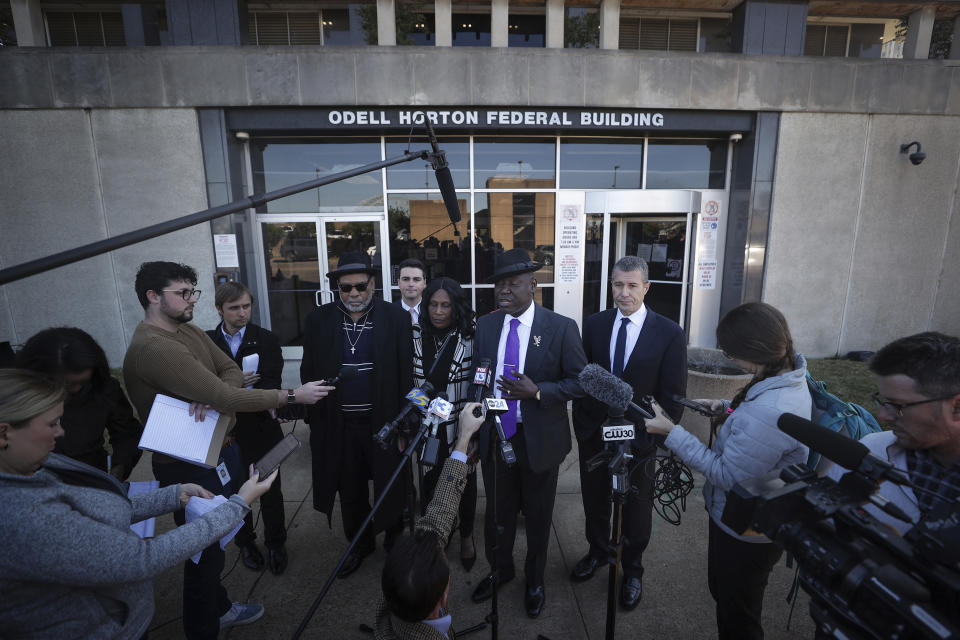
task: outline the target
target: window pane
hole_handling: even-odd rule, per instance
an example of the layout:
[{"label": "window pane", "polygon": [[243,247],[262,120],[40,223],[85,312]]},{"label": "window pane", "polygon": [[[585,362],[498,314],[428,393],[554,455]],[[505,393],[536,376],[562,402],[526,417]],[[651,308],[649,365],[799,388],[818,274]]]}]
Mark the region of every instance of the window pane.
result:
[{"label": "window pane", "polygon": [[553,283],[554,274],[554,243],[555,197],[553,193],[505,193],[475,194],[475,268],[477,283],[485,283],[487,278],[494,272],[495,256],[504,251],[517,247],[527,249],[533,259],[543,265],[536,273],[539,283]]},{"label": "window pane", "polygon": [[395,17],[397,45],[435,46],[435,19],[433,3],[426,4],[411,2],[397,2],[395,6]]},{"label": "window pane", "polygon": [[882,49],[884,29],[884,25],[880,24],[856,24],[851,25],[849,49],[848,54],[851,57],[870,58],[880,58]]},{"label": "window pane", "polygon": [[[392,189],[438,189],[434,172],[429,161],[415,160],[399,164],[387,168],[387,188]],[[439,138],[440,149],[444,151],[456,188],[469,189],[469,141],[463,138]],[[408,139],[388,138],[386,142],[386,159],[403,155],[408,148]],[[428,147],[421,139],[412,142],[409,146],[412,152]]]},{"label": "window pane", "polygon": [[639,44],[639,32],[640,24],[638,19],[625,18],[621,18],[620,22],[619,37],[619,48],[632,50],[638,48]]},{"label": "window pane", "polygon": [[321,40],[320,22],[321,18],[319,12],[292,13],[292,12],[287,14],[289,24],[290,42],[291,45],[321,45]]},{"label": "window pane", "polygon": [[462,14],[454,13],[452,16],[453,46],[491,46],[491,23],[489,14]]},{"label": "window pane", "polygon": [[638,49],[650,50],[668,50],[668,36],[669,22],[667,19],[649,18],[641,18],[640,20]]},{"label": "window pane", "polygon": [[393,284],[397,284],[396,266],[406,258],[418,258],[428,266],[428,278],[444,276],[453,278],[462,284],[470,284],[469,242],[467,232],[469,225],[468,194],[458,194],[458,200],[464,222],[451,225],[440,194],[396,194],[388,196],[388,212]]},{"label": "window pane", "polygon": [[[484,288],[477,288],[476,293],[476,310],[477,316],[485,315],[498,309],[494,302],[494,289],[491,287]],[[534,302],[552,311],[554,307],[554,290],[553,286],[539,286],[539,282],[534,294]]]},{"label": "window pane", "polygon": [[700,29],[699,52],[731,52],[731,42],[730,19],[700,18]]},{"label": "window pane", "polygon": [[681,20],[671,19],[669,27],[669,50],[674,51],[696,51],[697,43],[697,20]]},{"label": "window pane", "polygon": [[267,274],[267,290],[272,331],[277,335],[284,346],[301,345],[303,340],[303,321],[308,313],[316,306],[315,291],[321,288],[322,283],[318,256],[316,223],[311,222],[269,223],[261,224]]},{"label": "window pane", "polygon": [[76,46],[77,43],[73,20],[73,13],[67,12],[45,12],[50,42],[50,46]]},{"label": "window pane", "polygon": [[826,34],[826,27],[821,25],[806,24],[806,30],[804,48],[804,55],[809,56],[822,56]]},{"label": "window pane", "polygon": [[[254,188],[257,193],[273,190],[380,161],[380,145],[377,139],[319,139],[309,142],[290,142],[259,139],[251,147],[251,159],[253,167]],[[259,212],[344,212],[382,211],[382,191],[381,172],[377,170],[345,180],[273,201],[258,208]]]},{"label": "window pane", "polygon": [[602,272],[603,244],[603,215],[592,214],[586,216],[585,255],[583,290],[583,320],[600,310],[600,294],[602,280],[605,276]]},{"label": "window pane", "polygon": [[569,48],[599,48],[600,25],[599,12],[597,8],[593,8],[578,6],[567,6],[565,10],[564,31],[564,47]]},{"label": "window pane", "polygon": [[[370,256],[372,265],[378,272],[382,263],[380,245],[379,223],[371,221],[359,222],[325,222],[325,230],[328,264],[324,274],[335,270],[341,256],[346,252],[361,252],[366,253]],[[382,295],[383,284],[378,276],[376,286],[377,295]]]},{"label": "window pane", "polygon": [[509,139],[485,141],[478,139],[474,145],[475,188],[552,188],[555,183],[555,144],[553,140],[535,139]]},{"label": "window pane", "polygon": [[100,14],[103,28],[103,43],[107,46],[125,46],[125,37],[123,27],[122,14],[118,12],[104,12]]},{"label": "window pane", "polygon": [[287,18],[285,13],[271,12],[256,12],[257,38],[257,43],[262,46],[265,45],[289,45],[289,36],[287,26]]},{"label": "window pane", "polygon": [[826,36],[825,56],[844,57],[846,54],[846,46],[849,27],[845,26],[828,26]]},{"label": "window pane", "polygon": [[375,44],[377,43],[376,5],[371,3],[351,4],[345,9],[322,9],[324,44],[330,46],[341,46]]},{"label": "window pane", "polygon": [[508,18],[508,47],[544,47],[546,26],[545,21],[545,15],[522,15],[510,14]]},{"label": "window pane", "polygon": [[103,46],[104,42],[100,17],[100,13],[84,12],[76,12],[74,15],[77,37],[77,42],[79,46]]},{"label": "window pane", "polygon": [[648,145],[647,159],[648,163],[646,189],[661,189],[724,188],[727,141],[655,141],[651,140]]},{"label": "window pane", "polygon": [[560,148],[560,188],[604,189],[611,188],[639,189],[642,185],[643,140],[629,141],[561,139]]}]

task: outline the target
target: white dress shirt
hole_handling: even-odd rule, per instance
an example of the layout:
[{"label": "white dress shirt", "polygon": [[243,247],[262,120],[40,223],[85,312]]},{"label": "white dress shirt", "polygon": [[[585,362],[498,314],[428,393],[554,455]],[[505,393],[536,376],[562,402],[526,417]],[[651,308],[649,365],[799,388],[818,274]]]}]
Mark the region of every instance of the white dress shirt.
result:
[{"label": "white dress shirt", "polygon": [[[517,317],[520,321],[517,330],[519,341],[519,355],[518,364],[520,373],[524,372],[526,352],[530,338],[535,312],[535,303],[531,303],[527,310]],[[504,356],[506,343],[510,328],[510,321],[515,317],[509,314],[505,314],[498,346],[497,357],[497,367],[494,380],[499,380],[503,375]],[[522,418],[519,401],[517,407],[517,423],[522,423]],[[495,397],[502,397],[501,391],[496,387]]]},{"label": "white dress shirt", "polygon": [[405,301],[401,297],[401,304],[404,310],[406,310],[411,316],[413,324],[418,324],[420,315],[420,307],[422,300],[412,307],[407,305]]},{"label": "white dress shirt", "polygon": [[610,362],[610,369],[613,369],[617,337],[621,324],[621,320],[625,317],[629,319],[627,326],[626,340],[623,364],[625,368],[639,337],[641,331],[647,315],[647,311],[645,305],[641,303],[641,307],[635,312],[629,316],[625,316],[622,312],[618,309],[611,334],[609,350]]},{"label": "white dress shirt", "polygon": [[221,331],[224,338],[231,351],[232,357],[236,357],[239,348],[242,342],[245,332],[246,326],[242,327],[232,336],[226,332],[223,325],[221,323]]}]

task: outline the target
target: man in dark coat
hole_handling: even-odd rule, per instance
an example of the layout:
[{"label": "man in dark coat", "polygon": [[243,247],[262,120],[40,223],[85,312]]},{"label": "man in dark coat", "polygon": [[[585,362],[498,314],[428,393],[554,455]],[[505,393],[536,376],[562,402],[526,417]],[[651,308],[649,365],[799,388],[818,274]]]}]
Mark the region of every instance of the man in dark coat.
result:
[{"label": "man in dark coat", "polygon": [[[507,400],[510,411],[502,416],[504,434],[514,449],[518,463],[512,468],[507,467],[500,456],[499,440],[492,438],[489,422],[483,427],[479,440],[484,482],[488,497],[485,519],[485,552],[492,571],[479,584],[471,596],[476,603],[490,598],[496,585],[506,583],[514,577],[513,548],[519,511],[524,511],[527,541],[525,607],[529,617],[538,617],[545,602],[544,573],[560,463],[571,449],[571,441],[567,402],[583,394],[576,377],[586,363],[579,332],[574,321],[537,305],[533,299],[537,284],[534,274],[542,265],[532,262],[526,250],[515,248],[498,255],[492,277],[498,310],[479,319],[474,344],[474,361],[490,359],[492,369],[496,371],[496,394]],[[502,534],[498,537],[496,555],[493,547],[495,538],[494,507]],[[496,469],[496,505],[490,498]]]},{"label": "man in dark coat", "polygon": [[[373,435],[402,410],[405,396],[412,386],[412,335],[410,315],[376,295],[376,273],[366,252],[345,252],[340,257],[337,269],[327,274],[339,292],[338,299],[311,312],[306,320],[301,378],[331,380],[346,368],[355,369],[356,375],[343,380],[331,395],[308,409],[313,459],[314,507],[330,518],[335,497],[339,492],[345,536],[351,540],[370,511],[369,480],[373,478],[375,497],[380,495],[401,458],[395,445],[383,450],[373,442]],[[374,549],[375,532],[386,530],[385,547],[402,531],[403,482],[398,480],[376,514],[372,528],[367,529],[341,570],[341,578],[351,574]]]},{"label": "man in dark coat", "polygon": [[[686,340],[682,329],[674,322],[648,309],[642,301],[650,285],[646,263],[640,258],[629,255],[616,262],[612,271],[611,286],[616,307],[591,315],[584,324],[583,343],[588,362],[599,364],[631,385],[636,399],[651,394],[675,421],[679,420],[684,408],[672,399],[685,394],[687,375]],[[589,552],[576,563],[570,578],[576,582],[586,581],[607,559],[611,525],[610,478],[605,465],[588,473],[585,463],[604,448],[600,428],[608,415],[607,406],[588,396],[573,402],[573,422],[579,448],[581,487]],[[630,478],[638,491],[628,496],[622,515],[622,555],[623,581],[620,591],[620,604],[627,610],[635,609],[642,596],[642,554],[650,540],[653,505],[653,467],[657,441],[640,428],[632,447],[638,463]]]},{"label": "man in dark coat", "polygon": [[[280,342],[275,334],[249,321],[254,299],[248,288],[240,282],[227,282],[218,286],[215,295],[215,305],[222,321],[215,329],[206,332],[217,346],[233,359],[243,372],[245,386],[261,389],[281,389],[283,362]],[[270,411],[237,412],[237,422],[234,432],[243,460],[244,478],[250,464],[257,462],[284,437],[280,423]],[[261,512],[264,525],[264,543],[268,551],[268,566],[275,575],[282,574],[287,565],[285,512],[279,474],[270,490],[261,499]],[[258,572],[263,567],[264,559],[255,542],[256,537],[252,511],[244,518],[244,524],[234,539],[240,548],[243,565]],[[257,354],[257,365],[244,367],[244,358]]]}]

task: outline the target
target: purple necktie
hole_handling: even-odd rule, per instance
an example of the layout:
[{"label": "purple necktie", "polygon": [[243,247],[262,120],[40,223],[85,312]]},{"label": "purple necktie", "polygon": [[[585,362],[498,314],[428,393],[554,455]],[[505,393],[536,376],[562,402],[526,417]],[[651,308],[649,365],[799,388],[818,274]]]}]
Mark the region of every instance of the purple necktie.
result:
[{"label": "purple necktie", "polygon": [[[507,338],[504,353],[503,377],[507,377],[509,372],[516,373],[519,369],[519,344],[518,327],[520,323],[519,319],[513,318],[510,322],[510,327]],[[501,421],[505,437],[509,439],[516,433],[518,401],[508,401],[508,411],[501,416]]]}]

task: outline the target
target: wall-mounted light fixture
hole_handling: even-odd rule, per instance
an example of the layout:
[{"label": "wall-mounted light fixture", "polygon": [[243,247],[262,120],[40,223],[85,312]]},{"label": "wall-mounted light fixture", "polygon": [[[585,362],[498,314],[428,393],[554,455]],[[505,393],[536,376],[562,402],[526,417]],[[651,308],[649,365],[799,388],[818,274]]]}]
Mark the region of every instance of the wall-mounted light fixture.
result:
[{"label": "wall-mounted light fixture", "polygon": [[900,153],[906,153],[915,145],[917,150],[909,155],[909,159],[913,165],[919,165],[926,159],[926,154],[922,152],[920,143],[917,141],[912,141],[914,142],[900,145]]}]

